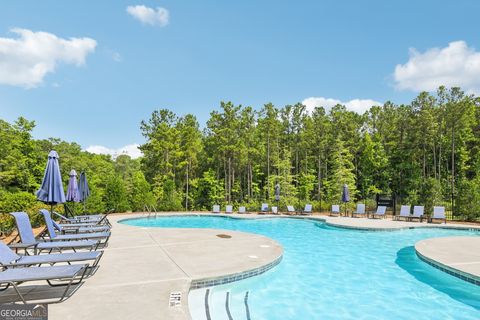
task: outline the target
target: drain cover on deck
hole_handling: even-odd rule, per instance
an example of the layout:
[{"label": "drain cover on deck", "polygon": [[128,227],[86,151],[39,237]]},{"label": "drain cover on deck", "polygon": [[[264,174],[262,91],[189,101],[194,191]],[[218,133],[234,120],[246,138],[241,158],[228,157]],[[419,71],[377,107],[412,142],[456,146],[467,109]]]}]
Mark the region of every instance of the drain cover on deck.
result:
[{"label": "drain cover on deck", "polygon": [[181,292],[172,292],[171,294],[170,292],[169,305],[170,307],[174,307],[181,306],[181,296],[182,296]]},{"label": "drain cover on deck", "polygon": [[232,238],[232,236],[225,234],[217,234],[216,236],[220,238]]}]

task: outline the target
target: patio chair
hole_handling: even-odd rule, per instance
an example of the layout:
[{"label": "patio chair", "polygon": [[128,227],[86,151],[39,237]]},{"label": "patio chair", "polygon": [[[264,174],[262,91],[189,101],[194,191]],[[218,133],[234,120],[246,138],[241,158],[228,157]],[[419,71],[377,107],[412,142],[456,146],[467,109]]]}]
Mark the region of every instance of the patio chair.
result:
[{"label": "patio chair", "polygon": [[411,217],[410,218],[411,220],[416,219],[417,219],[421,222],[423,220],[424,212],[424,206],[414,206],[413,209],[413,213]]},{"label": "patio chair", "polygon": [[106,225],[100,226],[94,226],[90,225],[82,226],[78,226],[75,224],[70,224],[72,225],[66,224],[59,224],[53,220],[52,221],[52,222],[56,230],[63,234],[70,233],[79,233],[100,232],[106,232],[110,231],[110,227]]},{"label": "patio chair", "polygon": [[445,207],[439,206],[434,206],[433,209],[433,215],[431,218],[432,223],[434,219],[439,220],[443,220],[446,225],[446,218],[445,211]]},{"label": "patio chair", "polygon": [[299,213],[302,215],[312,215],[312,205],[310,204],[306,204],[303,211]]},{"label": "patio chair", "polygon": [[71,218],[69,218],[57,212],[52,212],[64,221],[68,223],[96,223],[105,218],[107,216],[105,215],[89,215],[75,216]]},{"label": "patio chair", "polygon": [[396,215],[396,220],[399,220],[401,218],[405,219],[405,221],[407,221],[409,220],[411,216],[410,214],[411,206],[409,205],[402,205],[400,211],[399,215],[397,217]]},{"label": "patio chair", "polygon": [[[107,214],[103,215],[99,215],[91,216],[91,218],[68,218],[52,210],[52,213],[61,219],[60,226],[65,227],[80,227],[97,226],[101,226],[105,225],[111,227],[111,225],[107,217]],[[84,217],[90,217],[89,215]]]},{"label": "patio chair", "polygon": [[12,248],[26,250],[33,249],[35,254],[39,253],[45,250],[52,252],[53,250],[62,252],[62,250],[66,250],[89,249],[90,251],[98,249],[99,245],[99,241],[88,240],[68,241],[59,241],[43,242],[36,239],[28,216],[25,212],[14,212],[9,214],[15,218],[15,220],[18,232],[20,238],[20,242],[9,246]]},{"label": "patio chair", "polygon": [[356,211],[354,212],[352,212],[352,217],[357,216],[366,216],[365,205],[366,204],[359,203],[358,205],[357,203]]},{"label": "patio chair", "polygon": [[272,209],[272,214],[278,214],[278,207],[274,206],[272,206],[271,211]]},{"label": "patio chair", "polygon": [[297,212],[295,210],[294,206],[289,205],[288,207],[287,205],[287,214],[291,215],[295,215]]},{"label": "patio chair", "polygon": [[330,216],[340,216],[341,212],[340,211],[340,205],[332,205],[331,207]]},{"label": "patio chair", "polygon": [[47,254],[39,255],[17,255],[14,251],[1,241],[0,242],[0,266],[4,268],[19,267],[25,267],[46,264],[53,265],[57,263],[65,263],[78,262],[91,261],[93,262],[88,264],[89,271],[89,275],[93,274],[103,254],[103,251],[78,252],[70,253]]},{"label": "patio chair", "polygon": [[244,206],[240,206],[238,212],[240,214],[244,214],[248,213],[246,211],[246,207]]},{"label": "patio chair", "polygon": [[213,205],[212,212],[213,213],[220,213],[220,205]]},{"label": "patio chair", "polygon": [[42,208],[39,212],[43,215],[49,236],[48,241],[58,241],[81,240],[100,240],[104,246],[107,244],[111,234],[109,231],[105,232],[80,233],[70,234],[62,234],[58,235],[55,230],[55,228],[53,224],[53,220],[51,219],[50,212]]},{"label": "patio chair", "polygon": [[262,203],[261,208],[261,212],[260,210],[259,214],[263,214],[268,213],[268,204],[266,203]]},{"label": "patio chair", "polygon": [[372,214],[372,218],[379,217],[384,218],[386,213],[386,206],[378,206],[375,213],[374,211]]},{"label": "patio chair", "polygon": [[[0,273],[0,287],[6,286],[0,290],[4,291],[8,289],[8,287],[12,286],[18,298],[14,301],[20,301],[27,305],[27,302],[44,303],[56,303],[64,301],[67,297],[67,294],[73,294],[76,290],[70,291],[71,287],[82,282],[87,270],[87,265],[70,265],[66,266],[31,267],[25,268],[14,268],[5,270]],[[30,299],[22,293],[19,287],[22,283],[33,281],[46,281],[51,287],[65,286],[65,290],[61,294],[60,298],[53,298],[49,297],[39,298],[35,295]],[[58,283],[54,283],[54,281],[61,281]]]},{"label": "patio chair", "polygon": [[226,208],[225,213],[228,214],[232,214],[233,212],[233,206],[231,205],[227,205]]}]

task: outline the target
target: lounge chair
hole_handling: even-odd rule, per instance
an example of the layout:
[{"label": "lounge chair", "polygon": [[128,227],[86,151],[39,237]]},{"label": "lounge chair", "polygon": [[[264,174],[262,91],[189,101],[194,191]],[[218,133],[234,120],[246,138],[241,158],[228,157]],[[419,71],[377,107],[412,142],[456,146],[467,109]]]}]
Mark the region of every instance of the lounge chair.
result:
[{"label": "lounge chair", "polygon": [[232,214],[233,212],[233,206],[231,205],[227,205],[226,208],[225,213],[228,214]]},{"label": "lounge chair", "polygon": [[[0,286],[6,286],[0,290],[5,291],[9,286],[13,287],[14,291],[19,298],[14,301],[22,301],[25,305],[27,302],[46,303],[57,303],[66,299],[68,293],[73,294],[76,290],[70,291],[71,286],[79,284],[83,279],[87,270],[87,265],[70,265],[66,266],[31,267],[25,268],[14,268],[5,270],[0,273]],[[31,282],[33,281],[47,281],[48,284],[53,287],[64,286],[66,287],[60,298],[37,298],[37,297],[29,299],[21,293],[19,285],[26,282]],[[59,283],[55,283],[52,281],[60,281]]]},{"label": "lounge chair", "polygon": [[248,213],[246,211],[246,207],[244,206],[240,206],[238,212],[240,214],[244,214]]},{"label": "lounge chair", "polygon": [[262,203],[261,210],[259,213],[259,214],[263,214],[268,213],[268,204],[266,203]]},{"label": "lounge chair", "polygon": [[332,205],[330,213],[330,216],[340,216],[341,212],[340,214],[340,205]]},{"label": "lounge chair", "polygon": [[67,263],[76,262],[93,261],[88,266],[90,270],[89,274],[92,274],[96,268],[103,254],[103,251],[78,252],[70,253],[49,254],[35,255],[18,255],[0,240],[0,266],[4,268],[19,267],[25,267],[46,264]]},{"label": "lounge chair", "polygon": [[291,215],[295,215],[297,212],[295,210],[294,206],[289,206],[291,205],[287,206],[287,214]]},{"label": "lounge chair", "polygon": [[357,203],[356,211],[354,212],[352,212],[352,217],[357,216],[366,216],[365,205],[366,204],[359,203],[358,205]]},{"label": "lounge chair", "polygon": [[59,224],[54,221],[52,221],[54,226],[56,230],[63,234],[70,233],[79,233],[100,232],[106,232],[110,231],[110,227],[106,225],[100,226],[94,226],[90,225],[84,226],[78,226],[75,224],[70,224],[72,225],[66,224]]},{"label": "lounge chair", "polygon": [[42,209],[40,212],[44,218],[49,236],[46,240],[51,241],[59,241],[82,240],[100,240],[104,246],[107,244],[111,234],[109,231],[105,232],[80,233],[68,234],[57,234],[50,215],[49,211]]},{"label": "lounge chair", "polygon": [[57,212],[52,212],[64,221],[68,223],[97,223],[103,219],[106,218],[106,215],[89,215],[77,216],[70,218],[67,217]]},{"label": "lounge chair", "polygon": [[47,250],[50,252],[54,250],[57,251],[83,249],[96,250],[99,245],[99,241],[88,240],[70,241],[59,241],[43,242],[36,239],[28,216],[25,212],[13,212],[15,213],[10,213],[15,219],[20,240],[20,243],[10,245],[11,248],[22,249],[26,251],[29,249],[33,249],[35,254]]},{"label": "lounge chair", "polygon": [[405,221],[407,221],[409,220],[411,216],[410,214],[411,206],[409,205],[402,205],[400,211],[399,215],[397,217],[396,215],[396,220],[399,220],[401,218],[405,219]]},{"label": "lounge chair", "polygon": [[434,207],[433,208],[433,214],[431,218],[432,223],[434,219],[441,220],[443,220],[446,225],[446,218],[445,211],[445,207],[440,206],[436,206]]},{"label": "lounge chair", "polygon": [[220,205],[213,205],[212,212],[213,213],[220,213]]},{"label": "lounge chair", "polygon": [[424,212],[424,206],[414,206],[413,209],[413,213],[411,217],[410,218],[411,220],[416,219],[417,219],[421,222],[423,220]]},{"label": "lounge chair", "polygon": [[77,226],[77,224],[69,224],[61,225],[63,224],[58,224],[52,219],[51,218],[49,211],[45,209],[41,209],[40,211],[44,216],[47,215],[52,222],[55,229],[61,233],[63,234],[68,233],[78,233],[101,232],[106,232],[110,231],[110,227],[107,225],[83,225]]},{"label": "lounge chair", "polygon": [[386,212],[386,208],[388,208],[385,206],[378,206],[376,210],[377,211],[372,213],[372,218],[379,217],[383,217],[381,218],[385,217]]},{"label": "lounge chair", "polygon": [[278,214],[278,207],[274,206],[272,206],[271,211],[272,209],[272,214]]},{"label": "lounge chair", "polygon": [[301,215],[311,215],[312,213],[312,205],[310,204],[306,204],[303,211],[300,212]]},{"label": "lounge chair", "polygon": [[[107,214],[101,215],[89,216],[85,216],[85,218],[80,217],[81,218],[68,218],[54,211],[52,211],[52,213],[62,220],[60,224],[62,227],[67,225],[71,227],[74,225],[78,227],[94,226],[98,226],[107,225],[107,226],[111,227],[111,225],[107,217]],[[90,218],[86,218],[87,217],[92,217]]]}]

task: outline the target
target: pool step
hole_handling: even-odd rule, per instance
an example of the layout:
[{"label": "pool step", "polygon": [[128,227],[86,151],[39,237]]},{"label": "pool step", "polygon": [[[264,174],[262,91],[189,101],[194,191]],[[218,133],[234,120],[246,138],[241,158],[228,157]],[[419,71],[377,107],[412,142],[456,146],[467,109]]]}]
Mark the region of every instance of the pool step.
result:
[{"label": "pool step", "polygon": [[189,308],[193,320],[251,320],[250,315],[250,311],[248,305],[248,291],[243,295],[238,295],[234,297],[229,291],[212,291],[211,288],[204,288],[191,291],[189,297]]}]

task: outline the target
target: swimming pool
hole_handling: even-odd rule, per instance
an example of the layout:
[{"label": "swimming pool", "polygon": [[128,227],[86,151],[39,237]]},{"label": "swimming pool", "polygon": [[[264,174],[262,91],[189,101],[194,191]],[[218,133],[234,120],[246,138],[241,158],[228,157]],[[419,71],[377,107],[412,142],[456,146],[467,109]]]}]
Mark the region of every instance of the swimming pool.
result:
[{"label": "swimming pool", "polygon": [[[233,319],[246,319],[244,299],[247,291],[250,319],[280,320],[289,319],[480,319],[480,287],[447,274],[421,261],[415,254],[414,244],[421,239],[457,235],[479,235],[480,232],[431,228],[376,232],[334,228],[317,221],[293,219],[238,219],[204,216],[165,217],[124,220],[124,224],[145,227],[188,228],[210,228],[235,230],[260,234],[278,241],[284,248],[284,256],[280,264],[262,275],[225,285],[210,288],[210,295],[213,302],[217,300],[224,305],[226,292],[230,297],[230,311]],[[212,311],[211,319],[228,319],[219,309]],[[205,314],[192,313],[193,319],[205,319]]]}]

